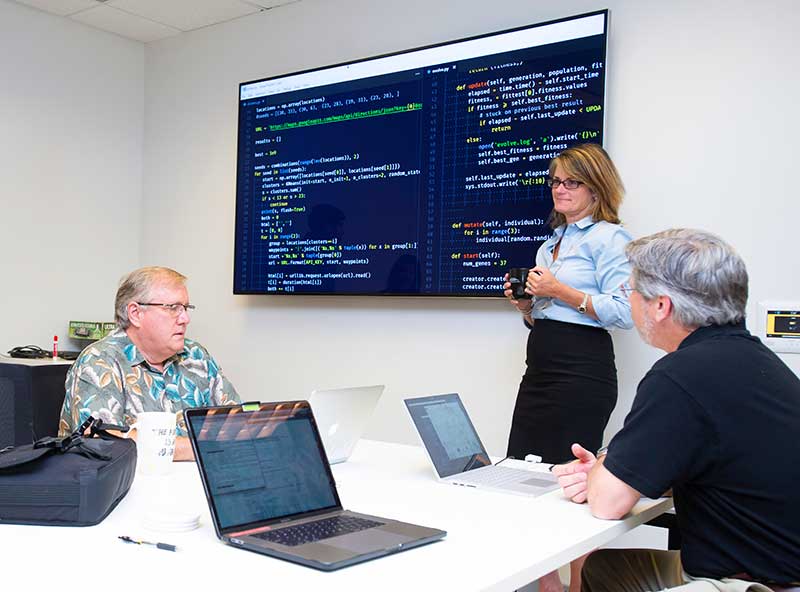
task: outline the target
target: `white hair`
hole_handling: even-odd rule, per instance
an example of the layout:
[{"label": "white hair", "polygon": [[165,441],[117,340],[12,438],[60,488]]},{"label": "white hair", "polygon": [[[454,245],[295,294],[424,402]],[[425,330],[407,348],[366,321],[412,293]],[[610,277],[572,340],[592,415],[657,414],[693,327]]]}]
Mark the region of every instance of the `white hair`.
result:
[{"label": "white hair", "polygon": [[748,275],[744,262],[731,246],[714,234],[702,230],[686,229],[671,229],[632,241],[626,248],[626,253],[632,266],[632,276],[636,289],[647,301],[662,295],[671,298],[674,309],[674,319],[683,326],[696,328],[711,325],[721,325],[738,322],[744,318],[748,294]]},{"label": "white hair", "polygon": [[122,278],[115,299],[115,320],[118,327],[124,330],[130,326],[127,310],[129,302],[145,302],[149,300],[149,295],[153,286],[160,282],[184,285],[187,278],[176,271],[165,267],[152,266],[138,269],[131,272]]}]

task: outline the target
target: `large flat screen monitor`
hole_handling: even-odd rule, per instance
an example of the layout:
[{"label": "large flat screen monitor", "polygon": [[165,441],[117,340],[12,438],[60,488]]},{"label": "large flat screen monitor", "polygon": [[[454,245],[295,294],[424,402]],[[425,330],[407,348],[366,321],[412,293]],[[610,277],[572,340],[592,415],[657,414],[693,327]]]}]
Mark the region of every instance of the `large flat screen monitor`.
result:
[{"label": "large flat screen monitor", "polygon": [[549,160],[572,144],[603,141],[607,10],[364,60],[240,84],[234,278],[234,294],[329,294],[342,295],[501,296],[502,277],[509,267],[527,267],[550,230],[547,221],[553,202],[545,182]]}]

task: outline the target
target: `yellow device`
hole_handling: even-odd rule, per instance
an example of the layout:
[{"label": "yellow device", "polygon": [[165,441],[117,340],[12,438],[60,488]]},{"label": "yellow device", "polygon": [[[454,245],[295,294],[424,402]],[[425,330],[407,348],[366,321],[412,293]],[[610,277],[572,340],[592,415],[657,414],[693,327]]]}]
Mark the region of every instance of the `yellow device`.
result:
[{"label": "yellow device", "polygon": [[776,301],[759,302],[758,324],[759,328],[759,336],[764,344],[777,352],[788,353],[800,353],[800,302]]}]

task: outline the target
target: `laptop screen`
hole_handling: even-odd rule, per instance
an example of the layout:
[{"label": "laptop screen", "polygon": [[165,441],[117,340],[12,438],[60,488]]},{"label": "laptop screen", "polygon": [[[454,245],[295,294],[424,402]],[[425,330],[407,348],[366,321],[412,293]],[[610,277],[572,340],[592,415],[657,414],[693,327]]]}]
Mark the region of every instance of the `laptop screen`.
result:
[{"label": "laptop screen", "polygon": [[405,403],[438,474],[442,478],[492,464],[457,394],[446,394],[420,398],[406,399]]},{"label": "laptop screen", "polygon": [[322,390],[316,390],[311,393],[310,400],[314,414],[330,463],[342,462],[349,457],[367,425],[384,389],[384,385],[375,385]]},{"label": "laptop screen", "polygon": [[204,473],[207,491],[220,531],[233,527],[251,527],[263,522],[298,515],[315,510],[340,508],[340,504],[308,402],[296,401],[287,403],[265,403],[251,410],[249,405],[242,406],[187,410],[185,414],[194,443],[200,470]]}]

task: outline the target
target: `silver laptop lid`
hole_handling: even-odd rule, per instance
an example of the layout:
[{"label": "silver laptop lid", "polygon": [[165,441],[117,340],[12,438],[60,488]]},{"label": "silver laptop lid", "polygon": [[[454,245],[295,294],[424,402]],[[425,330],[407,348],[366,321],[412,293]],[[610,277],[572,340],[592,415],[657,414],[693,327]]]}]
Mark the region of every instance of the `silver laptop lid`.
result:
[{"label": "silver laptop lid", "polygon": [[384,385],[365,386],[315,390],[311,393],[310,400],[330,464],[347,461],[357,442],[361,437],[384,390]]},{"label": "silver laptop lid", "polygon": [[417,430],[439,477],[444,478],[467,471],[490,465],[491,461],[457,393],[439,395],[405,399],[405,403]]}]

